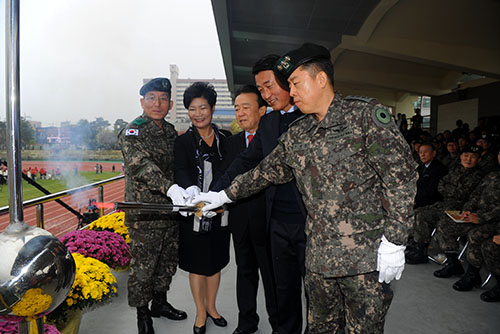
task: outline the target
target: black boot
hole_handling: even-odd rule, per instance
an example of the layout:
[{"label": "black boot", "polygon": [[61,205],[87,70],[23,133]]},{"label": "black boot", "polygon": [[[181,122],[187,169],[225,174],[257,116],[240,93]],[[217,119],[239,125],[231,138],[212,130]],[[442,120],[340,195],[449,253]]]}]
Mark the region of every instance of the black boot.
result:
[{"label": "black boot", "polygon": [[482,300],[486,302],[499,302],[500,300],[500,277],[495,277],[497,281],[496,285],[490,290],[489,290],[485,292],[480,295],[481,300]]},{"label": "black boot", "polygon": [[441,269],[436,271],[433,273],[435,277],[442,278],[448,278],[454,275],[458,276],[463,274],[464,270],[459,260],[458,259],[458,254],[456,253],[450,253],[446,252],[447,262],[445,266],[445,267]]},{"label": "black boot", "polygon": [[153,324],[148,306],[137,307],[137,315],[138,333],[141,334],[154,334],[154,331]]},{"label": "black boot", "polygon": [[468,291],[472,290],[473,287],[479,287],[481,284],[481,278],[479,273],[480,269],[473,266],[469,264],[467,271],[462,277],[461,279],[453,284],[453,289],[457,290],[458,291]]},{"label": "black boot", "polygon": [[154,291],[153,295],[153,299],[151,309],[151,317],[158,317],[163,316],[169,319],[174,320],[182,320],[187,318],[187,314],[183,311],[175,309],[172,305],[167,302],[166,296],[166,292],[162,292]]},{"label": "black boot", "polygon": [[405,254],[406,262],[406,263],[411,264],[417,264],[428,263],[428,256],[427,251],[429,244],[427,243],[417,243],[414,247],[414,249]]}]

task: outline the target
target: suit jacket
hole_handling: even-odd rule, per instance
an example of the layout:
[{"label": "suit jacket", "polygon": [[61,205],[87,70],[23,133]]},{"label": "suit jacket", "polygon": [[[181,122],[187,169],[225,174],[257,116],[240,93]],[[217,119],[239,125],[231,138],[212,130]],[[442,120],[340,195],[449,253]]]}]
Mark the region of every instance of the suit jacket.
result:
[{"label": "suit jacket", "polygon": [[427,169],[424,164],[420,164],[417,170],[419,177],[417,181],[417,193],[415,199],[415,207],[420,207],[430,205],[443,200],[443,196],[438,192],[438,185],[441,178],[447,174],[447,169],[439,160],[435,158],[431,163]]},{"label": "suit jacket", "polygon": [[[233,240],[238,243],[242,241],[248,233],[253,241],[263,244],[266,242],[266,209],[265,192],[260,193],[238,201],[234,204],[230,205],[229,210],[229,228],[233,236]],[[245,130],[228,138],[225,143],[225,148],[224,163],[227,168],[239,153],[246,149],[246,145]]]},{"label": "suit jacket", "polygon": [[[236,157],[223,175],[219,179],[211,189],[215,191],[219,191],[227,188],[235,177],[248,171],[257,166],[260,162],[265,157],[276,147],[280,136],[280,121],[281,113],[278,111],[273,111],[261,117],[258,129],[248,148],[242,152]],[[269,223],[271,216],[272,208],[274,197],[276,190],[276,186],[270,186],[265,190],[266,198],[266,218]],[[293,183],[293,191],[305,220],[307,213],[300,194],[295,184],[294,180]]]}]

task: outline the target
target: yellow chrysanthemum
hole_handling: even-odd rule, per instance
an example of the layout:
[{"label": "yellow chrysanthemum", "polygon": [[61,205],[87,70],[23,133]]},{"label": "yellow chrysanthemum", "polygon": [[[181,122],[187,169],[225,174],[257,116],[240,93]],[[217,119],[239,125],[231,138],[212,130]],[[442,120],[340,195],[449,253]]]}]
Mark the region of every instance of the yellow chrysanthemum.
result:
[{"label": "yellow chrysanthemum", "polygon": [[43,294],[42,289],[38,288],[34,288],[28,290],[24,295],[22,299],[13,306],[12,310],[14,314],[19,316],[26,317],[32,317],[41,313],[47,310],[50,306],[52,302],[52,297],[47,294]]}]

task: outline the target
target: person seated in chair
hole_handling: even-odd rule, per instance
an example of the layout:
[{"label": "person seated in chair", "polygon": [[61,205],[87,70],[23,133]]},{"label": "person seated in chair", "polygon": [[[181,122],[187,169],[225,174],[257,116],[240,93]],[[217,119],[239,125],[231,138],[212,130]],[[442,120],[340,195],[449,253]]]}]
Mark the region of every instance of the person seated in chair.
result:
[{"label": "person seated in chair", "polygon": [[449,219],[444,212],[446,210],[460,210],[467,200],[472,192],[481,181],[481,175],[477,167],[480,157],[480,153],[481,148],[476,146],[470,146],[465,148],[464,152],[460,156],[461,162],[459,166],[452,170],[439,181],[438,188],[438,192],[443,196],[443,200],[430,205],[415,209],[415,220],[413,236],[416,243],[415,247],[405,255],[407,264],[428,263],[427,248],[430,242],[432,230],[436,227],[438,221],[442,219]]},{"label": "person seated in chair", "polygon": [[455,138],[451,138],[447,140],[446,147],[447,153],[441,160],[441,161],[448,169],[450,171],[456,167],[460,165],[460,152],[458,148],[458,143],[456,139]]},{"label": "person seated in chair", "polygon": [[[481,182],[472,193],[468,201],[464,204],[460,218],[465,223],[457,223],[450,219],[441,219],[438,224],[436,235],[439,244],[447,256],[446,266],[443,268],[434,272],[434,276],[441,278],[447,278],[456,275],[462,275],[464,270],[458,258],[458,238],[465,235],[474,229],[487,229],[486,225],[500,221],[500,211],[499,207],[500,199],[500,169],[488,174]],[[475,268],[471,267],[469,268],[473,272]],[[478,263],[473,261],[472,266]],[[475,283],[474,277],[470,280]]]}]

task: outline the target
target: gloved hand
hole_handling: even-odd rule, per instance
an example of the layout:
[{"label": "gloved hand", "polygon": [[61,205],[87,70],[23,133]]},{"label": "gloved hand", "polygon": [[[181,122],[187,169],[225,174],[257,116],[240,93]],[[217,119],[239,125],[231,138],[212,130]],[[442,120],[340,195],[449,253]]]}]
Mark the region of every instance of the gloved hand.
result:
[{"label": "gloved hand", "polygon": [[188,193],[181,187],[176,184],[174,184],[168,189],[167,194],[167,196],[171,199],[173,204],[176,205],[186,205],[186,202],[189,198],[190,197]]},{"label": "gloved hand", "polygon": [[202,208],[203,215],[210,218],[210,216],[213,217],[213,209],[220,207],[227,203],[233,202],[229,199],[224,190],[217,192],[210,191],[206,193],[201,193],[194,198],[193,203],[197,204],[198,203],[203,202],[207,204]]},{"label": "gloved hand", "polygon": [[[190,196],[186,199],[185,204],[186,205],[193,205],[193,200],[195,196],[199,195],[201,191],[199,187],[195,185],[193,185],[185,189],[186,193]],[[186,217],[190,216],[194,213],[192,212],[182,211],[178,212],[183,216]]]},{"label": "gloved hand", "polygon": [[185,189],[189,196],[187,203],[189,205],[193,204],[193,201],[195,197],[201,193],[201,191],[199,187],[195,185],[193,185]]},{"label": "gloved hand", "polygon": [[377,269],[379,272],[379,281],[380,283],[384,282],[389,283],[394,279],[399,280],[401,276],[404,269],[405,260],[405,256],[404,252],[406,247],[396,245],[390,242],[383,236],[382,236],[380,245],[378,251],[377,265]]}]

